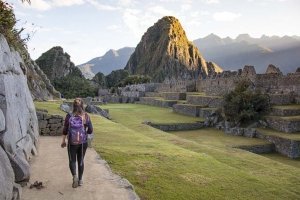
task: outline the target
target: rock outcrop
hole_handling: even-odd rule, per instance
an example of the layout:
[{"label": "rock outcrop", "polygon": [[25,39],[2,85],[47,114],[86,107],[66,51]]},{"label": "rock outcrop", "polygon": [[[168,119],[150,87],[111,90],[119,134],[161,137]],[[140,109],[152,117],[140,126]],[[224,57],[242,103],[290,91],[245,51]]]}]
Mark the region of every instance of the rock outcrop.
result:
[{"label": "rock outcrop", "polygon": [[64,77],[70,73],[75,66],[73,62],[71,62],[70,57],[71,56],[66,53],[65,53],[62,47],[56,46],[41,55],[36,61],[36,62],[47,76],[49,78],[51,82],[56,78],[60,78]]},{"label": "rock outcrop", "polygon": [[53,86],[48,78],[45,74],[35,62],[30,59],[31,61],[25,65],[27,70],[26,71],[27,80],[28,86],[34,100],[52,100],[53,98],[57,98],[59,99],[61,95],[60,94]]},{"label": "rock outcrop", "polygon": [[158,81],[160,82],[166,79],[184,79],[182,80],[194,79],[200,77],[205,77],[214,73],[223,71],[218,67],[208,69],[206,61],[201,55],[196,46],[189,42],[183,29],[179,21],[174,17],[168,16],[162,18],[151,27],[147,31],[143,36],[140,42],[131,56],[125,68],[127,70],[132,74],[150,75],[153,81]]},{"label": "rock outcrop", "polygon": [[275,74],[282,75],[282,73],[279,68],[271,64],[269,65],[268,66],[266,72],[266,74]]},{"label": "rock outcrop", "polygon": [[20,198],[20,187],[17,183],[24,181],[29,180],[30,176],[29,164],[28,161],[31,157],[33,155],[37,153],[36,146],[38,139],[38,123],[35,108],[33,102],[31,93],[27,85],[27,78],[24,72],[27,68],[19,54],[15,51],[11,51],[5,38],[0,33],[0,120],[1,118],[0,128],[0,199],[12,199],[13,197]]}]

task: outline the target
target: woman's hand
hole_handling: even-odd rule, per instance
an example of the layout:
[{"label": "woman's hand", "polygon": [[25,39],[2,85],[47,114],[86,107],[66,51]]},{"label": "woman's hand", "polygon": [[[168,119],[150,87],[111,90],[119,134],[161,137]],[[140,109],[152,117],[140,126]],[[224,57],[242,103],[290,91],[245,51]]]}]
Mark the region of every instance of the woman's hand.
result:
[{"label": "woman's hand", "polygon": [[66,147],[66,142],[64,140],[61,144],[62,149],[63,148]]},{"label": "woman's hand", "polygon": [[63,135],[61,146],[61,148],[67,147],[66,146],[66,140],[65,142],[66,138],[66,135]]}]

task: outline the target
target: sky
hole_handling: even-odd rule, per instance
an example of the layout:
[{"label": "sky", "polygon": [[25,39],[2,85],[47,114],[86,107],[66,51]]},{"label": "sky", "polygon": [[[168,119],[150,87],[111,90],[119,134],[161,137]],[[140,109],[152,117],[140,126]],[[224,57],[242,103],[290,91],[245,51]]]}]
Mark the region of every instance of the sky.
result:
[{"label": "sky", "polygon": [[28,43],[28,49],[32,59],[36,59],[43,53],[55,46],[60,46],[71,56],[71,60],[77,65],[84,63],[96,57],[104,55],[108,50],[113,49],[117,50],[124,47],[135,47],[139,42],[147,29],[164,16],[170,15],[175,17],[179,20],[185,31],[187,36],[190,41],[201,38],[213,33],[221,37],[229,37],[234,38],[240,34],[247,33],[254,37],[260,37],[264,34],[269,36],[276,35],[281,36],[288,35],[290,36],[295,35],[300,36],[300,0],[31,0],[31,4],[25,3],[21,3],[21,0],[4,0],[13,5],[14,11],[18,22],[17,27],[24,27],[23,35],[29,34],[31,38]]}]

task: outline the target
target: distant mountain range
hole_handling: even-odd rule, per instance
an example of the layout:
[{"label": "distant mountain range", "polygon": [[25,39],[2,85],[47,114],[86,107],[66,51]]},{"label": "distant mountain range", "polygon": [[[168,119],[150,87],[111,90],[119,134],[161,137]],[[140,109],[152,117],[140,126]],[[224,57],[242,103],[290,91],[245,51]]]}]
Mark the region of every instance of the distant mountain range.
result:
[{"label": "distant mountain range", "polygon": [[101,72],[105,75],[111,74],[110,73],[114,70],[123,69],[125,66],[130,56],[134,51],[135,48],[127,47],[125,47],[118,50],[114,50],[112,49],[105,53],[103,56],[94,58],[87,62],[83,64],[77,66],[82,72],[85,77],[89,79],[93,78],[96,73]]},{"label": "distant mountain range", "polygon": [[246,34],[241,34],[235,39],[227,37],[225,38],[221,38],[213,33],[205,37],[195,40],[194,43],[202,53],[203,56],[208,60],[215,62],[225,70],[235,70],[241,68],[245,65],[254,65],[257,73],[265,73],[266,69],[269,64],[273,64],[278,67],[284,73],[294,72],[300,65],[300,38],[297,36],[282,36],[284,37],[273,36],[269,37],[264,35],[260,38],[253,38]]},{"label": "distant mountain range", "polygon": [[[211,34],[205,37],[192,41],[198,48],[206,61],[213,61],[225,70],[235,70],[241,68],[245,65],[251,65],[255,66],[257,73],[265,73],[268,65],[273,64],[278,67],[284,73],[294,72],[300,65],[300,36],[282,36],[284,37],[273,36],[269,37],[264,35],[260,38],[253,38],[246,34],[241,34],[233,40],[231,37],[222,38],[214,34]],[[110,73],[111,71],[124,68],[132,53],[133,53],[136,48],[126,47],[118,50],[110,50],[102,56],[93,59],[83,64],[78,66],[86,77],[90,79],[98,72],[102,72],[106,75]]]}]

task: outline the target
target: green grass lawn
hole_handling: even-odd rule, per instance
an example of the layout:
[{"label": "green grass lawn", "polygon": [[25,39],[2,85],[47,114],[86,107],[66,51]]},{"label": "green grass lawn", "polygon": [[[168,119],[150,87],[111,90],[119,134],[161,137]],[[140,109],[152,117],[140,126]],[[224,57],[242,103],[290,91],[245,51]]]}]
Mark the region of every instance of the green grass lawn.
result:
[{"label": "green grass lawn", "polygon": [[269,144],[267,141],[255,138],[248,138],[240,136],[235,136],[225,135],[223,131],[212,128],[205,128],[207,129],[196,130],[186,131],[182,131],[170,132],[173,134],[182,138],[194,141],[201,144],[214,146],[221,147],[229,147],[257,145]]},{"label": "green grass lawn", "polygon": [[[229,147],[225,145],[214,145],[190,140],[152,128],[141,123],[146,120],[158,122],[191,122],[198,119],[175,114],[169,109],[142,105],[124,104],[103,105],[102,108],[108,108],[112,117],[113,121],[97,116],[91,115],[94,127],[95,139],[93,143],[95,149],[109,164],[114,171],[130,181],[134,186],[136,191],[142,200],[154,199],[170,200],[231,199],[300,199],[300,169],[294,166],[286,165],[268,158],[245,151]],[[36,103],[37,107],[52,110],[48,113],[57,113],[58,106],[51,103]]]},{"label": "green grass lawn", "polygon": [[300,141],[300,132],[290,133],[286,133],[278,131],[268,128],[257,128],[258,131],[261,132],[266,135],[272,135],[284,138]]},{"label": "green grass lawn", "polygon": [[280,120],[291,121],[300,121],[300,115],[296,116],[267,116],[265,117],[269,118],[276,120]]},{"label": "green grass lawn", "polygon": [[300,108],[300,104],[295,104],[291,105],[283,105],[273,106],[273,108],[285,110],[296,110],[294,109],[299,110]]}]

